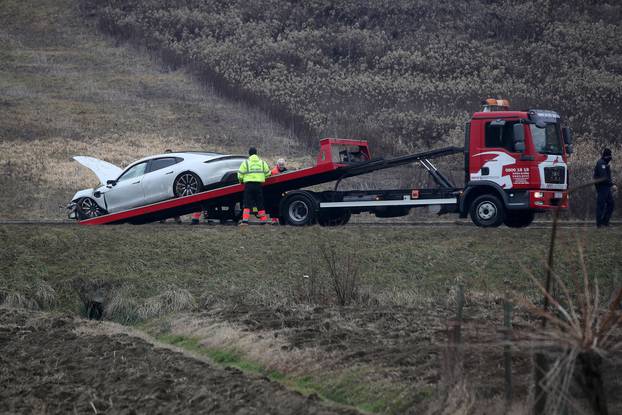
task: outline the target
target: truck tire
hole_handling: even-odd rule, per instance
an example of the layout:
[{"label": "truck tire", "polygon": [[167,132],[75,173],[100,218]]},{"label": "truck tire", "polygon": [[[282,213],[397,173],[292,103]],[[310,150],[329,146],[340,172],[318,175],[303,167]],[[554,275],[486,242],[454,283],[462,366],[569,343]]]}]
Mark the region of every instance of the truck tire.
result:
[{"label": "truck tire", "polygon": [[488,194],[477,196],[470,206],[470,215],[474,224],[480,227],[498,227],[504,222],[505,216],[505,209],[503,204],[498,197]]},{"label": "truck tire", "polygon": [[509,227],[514,228],[528,227],[533,221],[536,214],[532,211],[518,210],[520,211],[508,211],[504,220],[504,224]]},{"label": "truck tire", "polygon": [[318,205],[317,201],[312,195],[305,193],[297,193],[288,197],[284,202],[282,211],[283,217],[286,223],[293,226],[300,226],[313,225],[316,221],[316,214]]}]

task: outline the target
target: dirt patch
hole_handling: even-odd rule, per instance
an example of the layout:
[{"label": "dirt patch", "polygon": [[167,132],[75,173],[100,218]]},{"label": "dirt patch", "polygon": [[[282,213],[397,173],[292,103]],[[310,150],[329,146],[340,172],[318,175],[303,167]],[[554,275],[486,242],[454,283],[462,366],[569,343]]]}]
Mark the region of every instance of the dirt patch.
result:
[{"label": "dirt patch", "polygon": [[252,378],[235,369],[223,369],[166,348],[157,347],[140,338],[125,334],[90,334],[79,328],[89,323],[66,316],[62,317],[11,309],[0,309],[0,413],[152,413],[293,414],[353,414],[358,412],[348,409],[328,407],[312,397],[307,398],[265,378]]},{"label": "dirt patch", "polygon": [[[250,332],[272,332],[285,343],[282,348],[292,351],[311,349],[323,351],[331,355],[331,363],[344,368],[364,366],[374,368],[374,378],[402,383],[409,393],[423,395],[412,397],[413,410],[415,414],[427,410],[440,399],[452,399],[456,383],[462,387],[473,401],[495,405],[502,409],[505,390],[504,365],[504,334],[502,328],[502,305],[491,301],[486,304],[472,304],[465,308],[465,316],[460,335],[461,341],[456,343],[452,308],[442,307],[324,307],[274,308],[238,305],[207,312],[202,315],[210,319],[219,318],[239,325]],[[516,312],[513,320],[512,343],[512,389],[514,402],[528,403],[532,398],[532,353],[537,343],[532,342],[536,323],[523,313]],[[609,408],[613,413],[622,409],[622,402],[619,398],[622,387],[618,373],[621,366],[619,356],[609,356],[603,378],[608,389]],[[581,392],[575,390],[574,397],[581,396]]]}]

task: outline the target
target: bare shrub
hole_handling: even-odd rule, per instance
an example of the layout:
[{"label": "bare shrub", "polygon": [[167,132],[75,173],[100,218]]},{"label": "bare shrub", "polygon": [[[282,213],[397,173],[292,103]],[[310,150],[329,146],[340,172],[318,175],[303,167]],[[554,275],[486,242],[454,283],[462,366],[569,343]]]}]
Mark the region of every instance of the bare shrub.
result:
[{"label": "bare shrub", "polygon": [[358,264],[352,255],[343,255],[338,250],[333,247],[324,246],[320,249],[320,253],[328,272],[330,283],[337,303],[341,306],[349,305],[354,302],[359,298],[359,292],[360,288]]},{"label": "bare shrub", "polygon": [[[528,274],[543,295],[543,306],[539,306],[519,295],[519,301],[528,311],[541,318],[542,328],[533,337],[541,343],[543,351],[538,352],[535,357],[535,387],[536,393],[535,414],[555,414],[565,412],[568,405],[580,409],[580,404],[570,388],[577,385],[587,399],[594,414],[608,414],[607,401],[602,373],[602,363],[614,353],[622,350],[622,343],[612,335],[622,324],[622,314],[619,309],[622,302],[622,288],[617,289],[613,298],[605,310],[601,309],[598,281],[589,277],[583,247],[577,241],[577,251],[581,277],[576,272],[568,278],[573,285],[573,291],[567,286],[564,278],[553,270],[553,264],[558,216],[557,210],[554,217],[544,284],[540,283],[532,274]],[[544,350],[556,356],[550,366]],[[587,183],[569,191],[571,193],[594,184]]]},{"label": "bare shrub", "polygon": [[296,303],[311,304],[328,304],[332,302],[329,288],[330,286],[325,275],[313,268],[309,274],[305,274],[296,280],[293,291],[293,298]]},{"label": "bare shrub", "polygon": [[544,344],[558,351],[554,360],[542,381],[542,385],[547,393],[546,404],[544,413],[559,413],[567,405],[577,407],[578,403],[570,391],[573,385],[579,386],[595,414],[607,414],[607,406],[602,374],[603,362],[615,352],[621,351],[622,345],[611,335],[622,322],[622,315],[619,310],[622,297],[622,289],[620,289],[606,311],[600,310],[598,281],[590,282],[588,275],[584,273],[583,281],[574,280],[574,293],[568,289],[561,277],[555,275],[555,281],[561,287],[562,295],[558,298],[533,279],[552,305],[553,310],[544,310],[529,302],[522,301],[528,310],[546,320],[549,324],[547,328],[539,332],[535,338]]}]

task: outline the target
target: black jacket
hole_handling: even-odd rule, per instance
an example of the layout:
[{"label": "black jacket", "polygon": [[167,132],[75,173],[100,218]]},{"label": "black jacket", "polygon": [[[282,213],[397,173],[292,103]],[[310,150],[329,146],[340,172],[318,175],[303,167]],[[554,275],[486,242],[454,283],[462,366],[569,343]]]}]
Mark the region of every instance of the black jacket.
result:
[{"label": "black jacket", "polygon": [[596,181],[600,181],[596,185],[597,188],[608,188],[613,185],[610,167],[608,163],[606,163],[602,158],[598,160],[594,169],[594,173],[593,177]]}]

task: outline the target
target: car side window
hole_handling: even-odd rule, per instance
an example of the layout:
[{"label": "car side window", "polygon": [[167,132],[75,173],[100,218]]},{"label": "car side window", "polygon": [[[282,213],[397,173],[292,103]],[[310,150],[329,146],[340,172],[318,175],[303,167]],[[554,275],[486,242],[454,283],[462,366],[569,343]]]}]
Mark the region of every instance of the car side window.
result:
[{"label": "car side window", "polygon": [[147,166],[147,162],[143,162],[133,166],[127,170],[121,175],[117,181],[119,182],[131,179],[143,175]]},{"label": "car side window", "polygon": [[513,127],[516,122],[506,122],[502,125],[496,125],[488,121],[485,125],[485,147],[490,148],[504,148],[511,152],[515,152]]},{"label": "car side window", "polygon": [[151,162],[148,171],[149,172],[157,171],[157,170],[165,168],[175,164],[178,163],[178,158],[172,157],[167,157],[165,158],[159,158],[151,160]]}]

